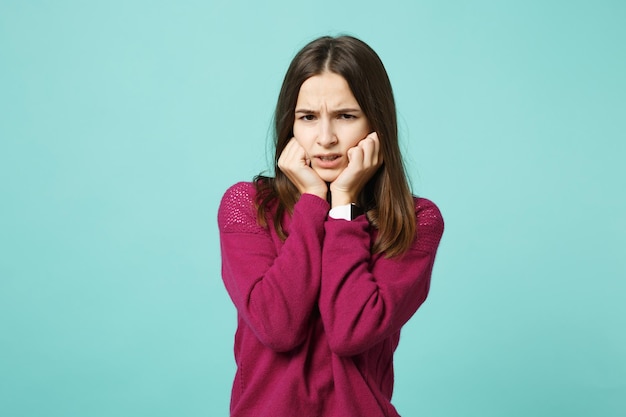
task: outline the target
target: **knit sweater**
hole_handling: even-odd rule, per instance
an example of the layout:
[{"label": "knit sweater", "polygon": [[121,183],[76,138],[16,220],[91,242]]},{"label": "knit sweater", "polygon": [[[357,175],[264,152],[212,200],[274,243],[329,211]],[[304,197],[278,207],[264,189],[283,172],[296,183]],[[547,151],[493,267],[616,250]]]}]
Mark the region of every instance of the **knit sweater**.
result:
[{"label": "knit sweater", "polygon": [[254,202],[255,190],[254,184],[241,182],[230,187],[223,196],[218,212],[221,246],[223,282],[239,314],[234,346],[237,367],[230,405],[232,417],[395,417],[399,415],[391,402],[394,380],[393,355],[399,341],[400,330],[426,298],[436,252],[443,230],[443,220],[437,207],[427,199],[415,198],[417,237],[406,254],[391,258],[369,252],[377,232],[363,215],[352,221],[328,218],[329,203],[312,194],[302,194],[290,215],[286,215],[282,225],[288,236],[284,241],[276,234],[271,220],[273,212],[267,214],[268,228],[257,224]]}]

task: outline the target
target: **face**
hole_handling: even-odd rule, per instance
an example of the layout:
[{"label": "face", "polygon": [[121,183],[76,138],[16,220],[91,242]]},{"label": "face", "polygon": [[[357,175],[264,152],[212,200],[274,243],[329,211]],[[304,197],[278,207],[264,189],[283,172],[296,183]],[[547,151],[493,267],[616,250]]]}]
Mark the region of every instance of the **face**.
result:
[{"label": "face", "polygon": [[311,162],[311,166],[324,181],[332,183],[348,165],[347,151],[370,133],[369,123],[352,93],[346,80],[339,74],[328,72],[310,77],[301,86],[296,105],[293,132],[297,141],[304,149]]}]

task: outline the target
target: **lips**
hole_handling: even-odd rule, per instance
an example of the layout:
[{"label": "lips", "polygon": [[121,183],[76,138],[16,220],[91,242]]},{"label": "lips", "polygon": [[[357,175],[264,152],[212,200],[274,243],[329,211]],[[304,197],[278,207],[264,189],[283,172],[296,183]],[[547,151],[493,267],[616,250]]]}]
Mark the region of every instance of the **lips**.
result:
[{"label": "lips", "polygon": [[337,168],[340,164],[341,158],[341,154],[318,154],[320,155],[315,155],[316,165],[321,168],[330,169]]}]

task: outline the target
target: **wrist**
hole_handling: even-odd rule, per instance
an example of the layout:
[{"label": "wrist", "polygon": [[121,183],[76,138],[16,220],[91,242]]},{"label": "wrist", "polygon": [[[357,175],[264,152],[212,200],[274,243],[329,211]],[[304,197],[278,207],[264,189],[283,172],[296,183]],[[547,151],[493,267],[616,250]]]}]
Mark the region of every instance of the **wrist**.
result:
[{"label": "wrist", "polygon": [[314,195],[322,199],[326,200],[327,198],[328,191],[327,187],[323,186],[325,187],[306,189],[302,191],[301,190],[301,194],[309,194]]},{"label": "wrist", "polygon": [[331,187],[330,191],[331,195],[331,207],[344,206],[355,202],[357,197],[350,194],[351,193],[337,191],[333,191]]}]

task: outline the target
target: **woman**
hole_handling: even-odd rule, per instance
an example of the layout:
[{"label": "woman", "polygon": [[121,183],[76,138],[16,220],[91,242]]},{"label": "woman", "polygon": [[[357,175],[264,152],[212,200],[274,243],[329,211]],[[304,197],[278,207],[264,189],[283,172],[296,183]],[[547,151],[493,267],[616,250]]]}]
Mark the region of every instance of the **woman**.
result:
[{"label": "woman", "polygon": [[411,196],[398,145],[396,113],[391,86],[382,62],[370,47],[354,37],[321,37],[305,46],[292,60],[281,89],[275,113],[275,177],[258,176],[253,183],[237,183],[224,194],[218,213],[222,255],[222,272],[225,286],[238,311],[238,326],[235,338],[236,374],[231,397],[231,417],[350,416],[366,417],[399,416],[390,401],[393,388],[393,354],[398,344],[400,330],[426,298],[436,252],[443,230],[443,219],[433,202]]}]

